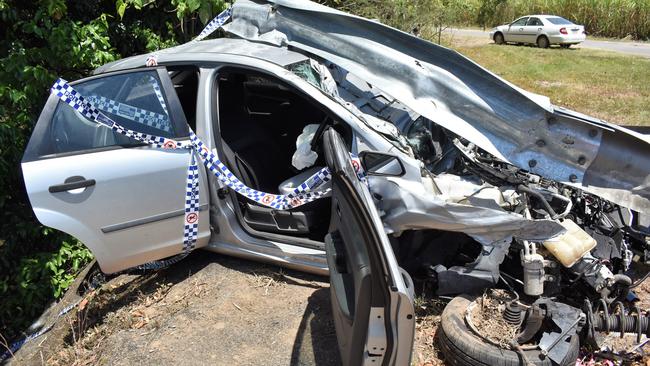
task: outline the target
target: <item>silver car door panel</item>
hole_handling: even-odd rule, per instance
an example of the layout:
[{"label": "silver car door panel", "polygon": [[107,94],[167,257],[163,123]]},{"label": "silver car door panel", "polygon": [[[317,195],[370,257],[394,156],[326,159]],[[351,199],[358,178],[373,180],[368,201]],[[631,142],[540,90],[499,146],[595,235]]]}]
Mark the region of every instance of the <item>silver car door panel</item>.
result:
[{"label": "silver car door panel", "polygon": [[[187,183],[188,151],[161,150],[146,146],[83,117],[68,105],[52,94],[40,117],[23,159],[22,168],[28,195],[37,218],[44,224],[70,234],[84,243],[93,253],[103,271],[109,273],[180,253],[183,247],[185,194]],[[187,123],[171,82],[164,67],[102,75],[86,79],[74,84],[79,93],[101,102],[105,113],[130,128],[147,133],[158,134],[171,138],[182,138],[187,135]],[[206,246],[210,236],[209,215],[199,215],[197,246]],[[206,194],[200,195],[199,206],[205,210],[208,206],[207,182],[204,171],[199,168],[199,186]]]},{"label": "silver car door panel", "polygon": [[399,267],[388,238],[384,232],[383,225],[367,187],[357,177],[345,145],[339,134],[330,128],[324,134],[323,139],[326,162],[332,171],[332,203],[330,231],[325,240],[325,246],[330,274],[332,309],[341,358],[344,365],[373,365],[377,364],[400,365],[409,365],[413,343],[414,325],[413,291],[408,287],[411,282],[406,280],[407,275]]}]

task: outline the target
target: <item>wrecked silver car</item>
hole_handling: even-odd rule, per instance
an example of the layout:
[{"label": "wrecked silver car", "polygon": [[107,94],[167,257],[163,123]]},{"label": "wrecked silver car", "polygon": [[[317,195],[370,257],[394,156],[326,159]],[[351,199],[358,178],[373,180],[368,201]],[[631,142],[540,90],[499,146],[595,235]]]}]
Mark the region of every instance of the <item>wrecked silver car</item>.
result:
[{"label": "wrecked silver car", "polygon": [[[55,85],[35,128],[21,164],[33,210],[42,223],[75,236],[91,249],[104,273],[113,273],[137,266],[151,267],[176,261],[195,247],[330,276],[332,304],[341,358],[346,365],[372,364],[409,365],[415,324],[413,303],[417,283],[433,285],[436,297],[454,295],[443,315],[440,344],[456,364],[575,364],[580,344],[598,347],[599,332],[632,332],[644,337],[650,330],[647,319],[633,310],[633,289],[639,276],[629,274],[631,265],[647,261],[650,166],[650,145],[646,137],[620,127],[552,105],[548,99],[517,88],[457,53],[381,24],[306,1],[239,1],[218,19],[225,38],[196,41],[148,55],[136,56],[102,66],[88,79]],[[483,336],[470,317],[478,297],[487,288],[501,288],[513,296],[499,313],[517,330],[506,348]]]}]

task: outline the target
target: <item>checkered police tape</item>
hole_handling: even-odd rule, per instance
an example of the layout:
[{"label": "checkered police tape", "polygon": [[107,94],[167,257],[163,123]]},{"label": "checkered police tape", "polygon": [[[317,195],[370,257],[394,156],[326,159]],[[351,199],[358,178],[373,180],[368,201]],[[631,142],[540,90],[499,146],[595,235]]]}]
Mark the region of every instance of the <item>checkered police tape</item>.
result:
[{"label": "checkered police tape", "polygon": [[[133,139],[165,149],[193,149],[198,153],[207,169],[211,172],[225,185],[242,195],[264,206],[280,210],[284,210],[298,207],[321,197],[330,191],[328,190],[315,192],[314,189],[331,179],[331,174],[328,168],[324,168],[314,174],[290,193],[286,195],[279,195],[258,191],[243,184],[190,129],[190,142],[178,141],[158,136],[150,135],[127,129],[103,114],[94,107],[92,102],[82,96],[64,80],[59,79],[52,88],[52,92],[69,105],[86,117],[110,128],[117,132]],[[352,163],[358,174],[359,179],[364,180],[363,174],[359,160],[356,156],[352,156]],[[193,156],[189,167],[196,166]],[[192,169],[194,175],[196,170]]]},{"label": "checkered police tape", "polygon": [[[206,167],[220,182],[234,190],[235,192],[264,206],[279,210],[285,210],[295,208],[320,198],[329,193],[330,189],[315,191],[315,189],[331,179],[331,174],[328,168],[324,168],[314,174],[287,195],[279,195],[258,191],[243,184],[190,129],[190,141],[178,141],[158,136],[141,133],[125,128],[102,113],[93,105],[92,100],[85,98],[73,88],[64,79],[58,79],[50,91],[82,115],[130,138],[164,149],[191,149],[186,186],[184,241],[184,252],[190,252],[194,247],[198,231],[199,203],[198,168],[194,154],[197,153]],[[355,169],[360,180],[365,181],[365,176],[358,157],[351,154],[352,164]]]},{"label": "checkered police tape", "polygon": [[94,286],[90,294],[86,297],[82,297],[77,300],[69,305],[68,305],[58,312],[55,318],[55,321],[49,324],[44,326],[39,330],[26,336],[11,344],[7,346],[5,346],[7,349],[4,353],[0,354],[0,364],[12,357],[24,344],[34,339],[39,337],[48,332],[53,328],[57,320],[68,313],[77,306],[85,299],[93,295],[94,291]]},{"label": "checkered police tape", "polygon": [[154,92],[162,109],[163,109],[166,115],[169,116],[168,110],[162,93],[161,88],[158,82],[155,77],[154,77],[150,75],[148,77]]},{"label": "checkered police tape", "polygon": [[[313,191],[318,187],[331,179],[331,174],[328,168],[324,168],[313,175],[288,195],[275,195],[258,191],[244,185],[190,129],[190,143],[183,142],[129,130],[120,125],[102,113],[95,107],[90,99],[86,99],[62,79],[58,79],[50,91],[83,116],[130,138],[164,149],[190,149],[190,155],[186,183],[184,232],[183,252],[169,259],[150,262],[136,267],[136,269],[149,270],[161,269],[178,262],[186,257],[194,249],[198,234],[199,205],[199,176],[195,153],[198,153],[207,169],[215,175],[221,182],[230,187],[236,192],[263,205],[280,210],[294,208],[322,197],[332,189]],[[56,323],[51,323],[40,330],[27,336],[12,344],[8,347],[7,351],[0,355],[0,362],[7,360],[25,343],[47,333]],[[368,184],[359,159],[355,155],[351,154],[352,165],[356,169],[358,178]],[[69,312],[83,300],[79,300],[61,310],[57,315],[57,319]]]},{"label": "checkered police tape", "polygon": [[229,20],[232,14],[232,6],[222,12],[206,25],[206,26],[196,38],[191,41],[193,42],[200,41],[208,36],[216,30],[225,24],[225,22]]},{"label": "checkered police tape", "polygon": [[124,103],[119,102],[103,96],[89,95],[87,98],[96,108],[104,112],[128,119],[140,124],[146,125],[162,131],[169,132],[171,131],[171,124],[168,116],[140,108]]}]

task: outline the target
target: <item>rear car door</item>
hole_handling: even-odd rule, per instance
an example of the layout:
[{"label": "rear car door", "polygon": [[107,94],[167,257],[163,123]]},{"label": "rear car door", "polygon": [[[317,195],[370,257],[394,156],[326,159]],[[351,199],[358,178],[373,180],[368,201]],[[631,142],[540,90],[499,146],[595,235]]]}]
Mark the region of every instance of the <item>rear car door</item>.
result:
[{"label": "rear car door", "polygon": [[367,187],[358,179],[347,149],[339,134],[330,128],[323,136],[323,147],[328,165],[332,173],[332,208],[330,232],[326,237],[325,244],[330,275],[332,309],[343,365],[409,365],[413,345],[414,323],[413,293],[410,277],[398,267],[397,262]]},{"label": "rear car door", "polygon": [[543,33],[543,25],[542,21],[538,18],[534,17],[530,17],[527,22],[522,35],[523,42],[532,44],[537,42],[537,37]]},{"label": "rear car door", "polygon": [[[190,155],[188,150],[163,150],[137,142],[83,117],[67,104],[51,94],[37,123],[23,158],[22,167],[26,187],[33,210],[41,223],[76,237],[92,251],[103,271],[109,273],[180,253],[183,247],[185,189]],[[124,127],[140,132],[181,140],[188,138],[189,128],[166,68],[160,67],[101,75],[71,83],[78,92],[89,100],[101,111]],[[198,215],[198,247],[206,245],[210,234],[208,213]],[[200,165],[200,209],[208,208],[207,180],[203,169]]]},{"label": "rear car door", "polygon": [[525,17],[518,19],[510,25],[507,32],[504,39],[508,42],[525,42],[524,31],[528,17]]}]

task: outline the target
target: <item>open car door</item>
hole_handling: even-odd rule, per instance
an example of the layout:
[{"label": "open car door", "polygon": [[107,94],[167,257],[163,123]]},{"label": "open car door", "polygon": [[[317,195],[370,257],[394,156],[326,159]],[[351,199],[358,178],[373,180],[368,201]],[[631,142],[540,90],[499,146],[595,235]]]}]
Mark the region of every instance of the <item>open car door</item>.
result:
[{"label": "open car door", "polygon": [[343,365],[409,365],[413,342],[415,318],[414,313],[412,283],[409,276],[399,268],[390,244],[367,187],[358,179],[347,149],[339,134],[332,128],[323,134],[323,148],[328,165],[332,173],[332,211],[330,232],[326,237],[325,244],[330,275],[332,309]]},{"label": "open car door", "polygon": [[[206,245],[210,236],[209,216],[207,212],[186,219],[184,210],[189,154],[187,150],[165,150],[140,143],[84,117],[54,95],[50,95],[28,144],[22,163],[23,176],[33,210],[41,223],[74,236],[90,249],[104,272],[111,273],[148,262],[181,253],[183,249],[183,234],[185,224],[198,224],[197,247]],[[163,66],[95,76],[70,84],[99,110],[125,127],[136,131],[178,140],[188,139],[189,131],[185,117],[167,70]],[[200,210],[208,207],[207,181],[202,164],[199,168]]]}]

